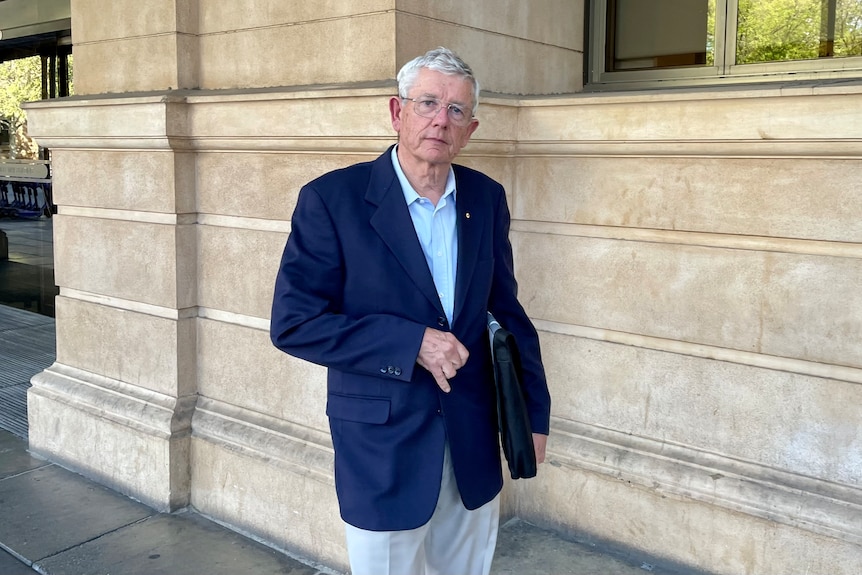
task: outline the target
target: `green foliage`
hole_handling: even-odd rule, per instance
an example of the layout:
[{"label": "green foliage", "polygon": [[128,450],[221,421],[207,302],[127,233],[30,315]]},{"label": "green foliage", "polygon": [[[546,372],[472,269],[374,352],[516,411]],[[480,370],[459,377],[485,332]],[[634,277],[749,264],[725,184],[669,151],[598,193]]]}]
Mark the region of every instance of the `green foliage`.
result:
[{"label": "green foliage", "polygon": [[38,146],[27,136],[26,121],[26,115],[21,107],[22,103],[41,99],[41,61],[39,57],[33,57],[0,63],[0,122],[5,123],[13,135],[11,151],[12,157],[25,158],[35,158],[38,154]]},{"label": "green foliage", "polygon": [[821,0],[740,0],[739,5],[737,29],[737,53],[736,62],[739,64],[788,60],[812,59],[817,58],[819,45]]},{"label": "green foliage", "polygon": [[[739,0],[737,28],[737,64],[793,60],[817,59],[820,55],[822,32],[828,0]],[[862,0],[837,0],[835,20],[834,56],[862,56]]]},{"label": "green foliage", "polygon": [[9,61],[0,63],[0,112],[0,116],[4,117],[16,122],[24,122],[25,115],[21,107],[22,102],[41,100],[41,62],[39,57],[33,57]]},{"label": "green foliage", "polygon": [[835,47],[835,56],[839,57],[854,56],[862,56],[862,0],[839,0],[836,12]]}]

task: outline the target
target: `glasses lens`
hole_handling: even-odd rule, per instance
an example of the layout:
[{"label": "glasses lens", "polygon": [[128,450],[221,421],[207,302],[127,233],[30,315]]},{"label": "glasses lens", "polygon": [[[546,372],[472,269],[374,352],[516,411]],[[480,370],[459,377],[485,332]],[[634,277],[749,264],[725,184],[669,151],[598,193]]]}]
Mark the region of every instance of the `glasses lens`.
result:
[{"label": "glasses lens", "polygon": [[[430,98],[413,99],[415,112],[420,116],[432,118],[438,114],[443,104],[438,100]],[[451,122],[456,125],[462,126],[468,124],[471,118],[463,108],[454,104],[447,105],[447,114]]]},{"label": "glasses lens", "polygon": [[415,107],[415,111],[420,115],[424,117],[433,117],[438,113],[441,107],[441,103],[437,100],[426,98],[414,99]]}]

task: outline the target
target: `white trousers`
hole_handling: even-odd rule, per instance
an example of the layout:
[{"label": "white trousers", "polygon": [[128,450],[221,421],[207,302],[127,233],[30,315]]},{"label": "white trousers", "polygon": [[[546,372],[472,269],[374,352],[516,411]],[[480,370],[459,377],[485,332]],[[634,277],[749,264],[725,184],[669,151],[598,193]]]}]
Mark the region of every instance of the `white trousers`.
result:
[{"label": "white trousers", "polygon": [[440,494],[437,505],[429,522],[418,528],[410,530],[380,532],[363,530],[345,523],[347,546],[352,575],[488,575],[495,550],[498,530],[500,498],[499,494],[491,501],[476,510],[468,511],[461,501],[453,471],[448,445],[445,451]]}]

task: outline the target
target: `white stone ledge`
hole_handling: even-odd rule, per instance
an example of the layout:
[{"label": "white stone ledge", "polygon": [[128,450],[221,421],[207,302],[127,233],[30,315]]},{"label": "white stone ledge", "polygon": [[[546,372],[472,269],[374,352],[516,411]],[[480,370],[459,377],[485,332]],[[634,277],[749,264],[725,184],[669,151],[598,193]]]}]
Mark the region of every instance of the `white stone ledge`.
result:
[{"label": "white stone ledge", "polygon": [[208,226],[271,232],[285,233],[289,233],[291,228],[289,221],[281,220],[272,220],[257,218],[199,213],[197,219],[197,223]]},{"label": "white stone ledge", "polygon": [[692,499],[832,537],[858,545],[862,543],[862,490],[787,472],[680,445],[671,444],[555,417],[552,421],[548,460],[550,465],[592,471],[653,490],[657,493]]},{"label": "white stone ledge", "polygon": [[61,287],[59,296],[74,300],[172,320],[179,320],[199,317],[206,319],[268,332],[270,328],[270,318],[263,318],[216,309],[199,306],[180,309],[167,308],[120,298],[88,292],[71,288]]},{"label": "white stone ledge", "polygon": [[142,223],[148,223],[179,226],[196,224],[229,228],[286,233],[290,233],[290,222],[286,220],[267,219],[202,213],[186,213],[182,214],[151,212],[94,207],[66,206],[59,206],[58,215],[99,219],[106,219]]},{"label": "white stone ledge", "polygon": [[192,423],[192,439],[206,441],[260,460],[271,461],[283,469],[328,485],[334,485],[333,465],[334,455],[330,437],[328,433],[201,396]]},{"label": "white stone ledge", "polygon": [[166,225],[185,225],[197,223],[197,214],[191,213],[180,214],[161,212],[151,212],[93,207],[85,207],[64,205],[58,207],[58,215],[102,219],[106,219],[145,223],[150,223]]},{"label": "white stone ledge", "polygon": [[862,244],[858,243],[740,235],[672,230],[637,228],[519,220],[512,220],[511,231],[544,235],[558,235],[627,241],[672,244],[713,248],[777,252],[793,254],[810,255],[862,259]]},{"label": "white stone ledge", "polygon": [[191,420],[197,396],[172,397],[120,381],[58,363],[54,364],[47,369],[33,376],[32,385],[28,392],[63,404],[100,419],[108,420],[158,438],[173,439],[190,434]]},{"label": "white stone ledge", "polygon": [[636,140],[573,140],[520,141],[514,147],[511,157],[630,157],[647,158],[662,157],[772,159],[792,158],[796,159],[843,160],[858,161],[862,153],[862,139],[732,139],[690,140],[659,138],[645,138]]},{"label": "white stone ledge", "polygon": [[646,349],[738,364],[742,365],[841,381],[862,385],[862,369],[769,355],[701,344],[592,327],[560,323],[533,317],[533,323],[539,331],[637,347]]},{"label": "white stone ledge", "polygon": [[270,320],[267,318],[261,318],[212,308],[202,307],[198,307],[198,317],[228,324],[269,332],[270,326]]},{"label": "white stone ledge", "polygon": [[71,137],[46,135],[39,138],[40,144],[46,147],[68,150],[131,151],[146,151],[161,150],[184,151],[239,152],[259,151],[264,152],[277,152],[335,154],[366,154],[374,158],[395,142],[395,138],[371,137],[298,137],[260,136],[214,137],[200,136],[152,137],[130,136],[108,137]]},{"label": "white stone ledge", "polygon": [[[580,141],[560,140],[516,142],[476,138],[462,151],[461,156],[525,157],[637,157],[641,158],[662,157],[776,159],[787,158],[833,160],[858,160],[862,155],[862,140],[850,139],[815,140],[729,140],[719,139],[698,141],[665,139],[650,139],[619,141]],[[38,140],[47,147],[68,150],[134,150],[145,151],[160,150],[228,152],[275,152],[337,154],[364,154],[375,156],[395,142],[394,138],[372,137],[308,137],[244,136],[230,137],[201,135],[197,136],[155,137],[77,137],[43,136]]]},{"label": "white stone ledge", "polygon": [[179,320],[197,317],[199,308],[193,307],[178,309],[159,306],[121,298],[65,287],[60,287],[60,296],[75,300],[144,314],[166,319]]},{"label": "white stone ledge", "polygon": [[597,91],[555,96],[516,97],[506,98],[492,95],[482,99],[483,102],[505,103],[528,107],[567,106],[610,104],[634,104],[664,102],[730,100],[741,100],[761,98],[780,98],[828,95],[855,95],[862,94],[862,83],[856,78],[848,79],[833,79],[735,84],[731,85],[710,85],[644,90]]}]

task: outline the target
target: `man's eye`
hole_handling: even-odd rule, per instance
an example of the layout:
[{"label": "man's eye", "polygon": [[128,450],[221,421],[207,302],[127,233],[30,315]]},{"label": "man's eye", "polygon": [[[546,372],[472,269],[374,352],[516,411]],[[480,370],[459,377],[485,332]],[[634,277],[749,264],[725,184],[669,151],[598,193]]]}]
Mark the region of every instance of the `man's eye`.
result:
[{"label": "man's eye", "polygon": [[461,107],[454,105],[450,105],[450,114],[455,118],[463,118],[465,114],[463,109]]}]

